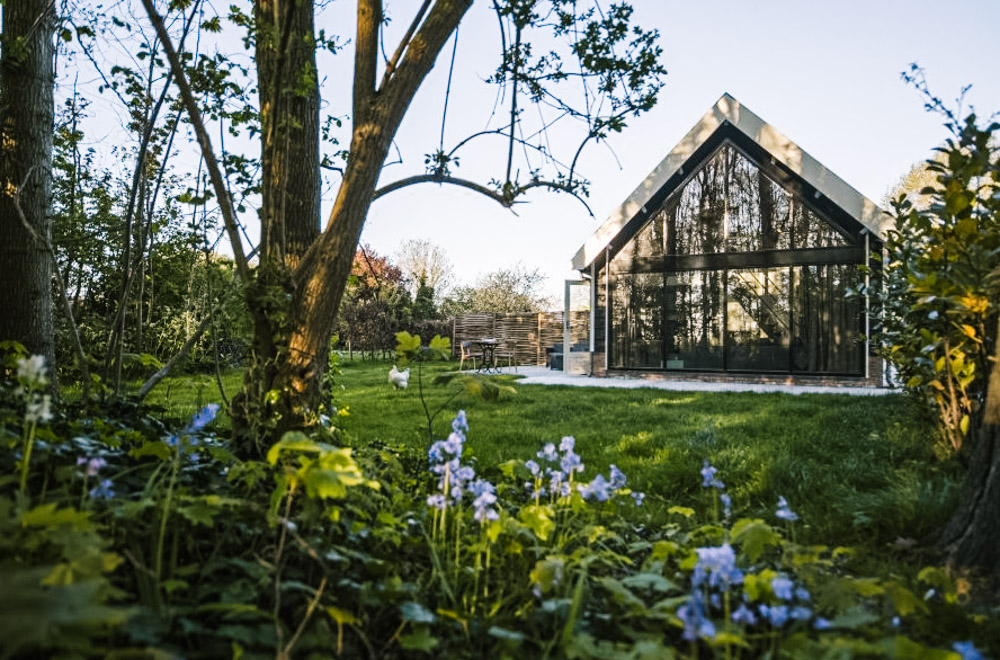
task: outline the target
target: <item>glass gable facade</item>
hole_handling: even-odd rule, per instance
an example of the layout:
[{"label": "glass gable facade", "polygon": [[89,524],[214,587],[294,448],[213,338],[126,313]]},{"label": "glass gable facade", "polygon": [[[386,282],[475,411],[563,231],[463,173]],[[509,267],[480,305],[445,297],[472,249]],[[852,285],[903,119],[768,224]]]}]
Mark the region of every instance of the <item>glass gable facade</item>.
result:
[{"label": "glass gable facade", "polygon": [[598,271],[595,304],[607,323],[595,336],[598,350],[605,350],[609,368],[857,375],[864,374],[864,298],[848,296],[848,290],[863,284],[862,266],[867,258],[863,238],[847,234],[809,205],[791,185],[782,185],[772,170],[765,171],[728,139],[672,192],[627,243],[608,255],[610,260]]}]

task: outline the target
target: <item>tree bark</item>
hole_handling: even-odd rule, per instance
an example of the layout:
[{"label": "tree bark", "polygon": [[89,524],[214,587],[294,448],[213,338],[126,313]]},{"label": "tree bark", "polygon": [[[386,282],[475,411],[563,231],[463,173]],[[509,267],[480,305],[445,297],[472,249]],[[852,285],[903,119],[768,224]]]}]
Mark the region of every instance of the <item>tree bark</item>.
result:
[{"label": "tree bark", "polygon": [[989,578],[992,583],[1000,582],[1000,342],[994,349],[993,365],[988,382],[985,410],[970,443],[969,468],[958,508],[944,530],[940,544],[947,554],[951,566],[958,569],[971,569]]},{"label": "tree bark", "polygon": [[[359,0],[353,96],[353,129],[347,167],[325,230],[310,243],[298,264],[294,263],[292,232],[265,231],[272,246],[280,238],[286,265],[293,265],[289,305],[282,311],[288,316],[279,329],[275,320],[258,315],[256,351],[242,392],[234,403],[234,430],[245,451],[256,445],[257,451],[284,431],[305,426],[315,419],[321,400],[321,385],[327,368],[329,344],[337,312],[348,279],[355,251],[387,153],[405,112],[440,51],[471,4],[471,0],[438,0],[409,40],[397,49],[403,54],[398,66],[386,73],[381,85],[376,87],[379,27],[383,18],[381,0]],[[288,203],[296,192],[294,178],[281,176],[281,198],[272,197],[272,209]],[[274,163],[295,139],[272,142]],[[283,119],[275,114],[266,120],[276,133]],[[273,66],[265,61],[261,77]],[[294,32],[298,24],[293,22],[291,42],[297,41]],[[299,199],[303,209],[313,200]],[[270,5],[266,0],[259,0],[260,9]],[[292,221],[286,214],[284,228]],[[313,173],[318,178],[318,160]],[[275,108],[291,107],[276,103]]]},{"label": "tree bark", "polygon": [[[8,1],[3,7],[3,41],[0,59],[0,340],[11,339],[21,342],[31,353],[45,355],[50,375],[55,375],[52,298],[52,267],[45,240],[51,240],[52,224],[50,211],[52,146],[53,142],[54,8],[51,0]],[[18,203],[35,233],[44,240],[36,240],[22,222],[17,210]]]},{"label": "tree bark", "polygon": [[281,2],[277,0],[258,0],[255,7],[257,26],[256,57],[263,138],[262,153],[262,205],[260,210],[261,230],[260,256],[262,262],[282,263],[293,269],[320,233],[319,96],[316,66],[313,3],[308,0]]}]

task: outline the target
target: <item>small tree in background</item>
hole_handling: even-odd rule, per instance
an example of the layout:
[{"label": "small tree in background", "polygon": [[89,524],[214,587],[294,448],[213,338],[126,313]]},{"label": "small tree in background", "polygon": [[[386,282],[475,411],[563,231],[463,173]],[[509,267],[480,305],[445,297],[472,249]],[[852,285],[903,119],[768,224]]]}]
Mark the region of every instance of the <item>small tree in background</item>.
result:
[{"label": "small tree in background", "polygon": [[420,289],[427,286],[435,297],[440,297],[447,292],[454,279],[454,268],[443,248],[425,239],[411,239],[403,242],[395,255],[395,262],[407,279],[408,290],[416,301],[420,296]]},{"label": "small tree in background", "polygon": [[461,286],[454,289],[451,295],[442,302],[441,309],[442,316],[455,316],[468,313],[516,313],[544,311],[558,307],[554,300],[540,292],[545,278],[537,268],[529,270],[521,264],[508,268],[502,268],[480,276],[474,286]]}]

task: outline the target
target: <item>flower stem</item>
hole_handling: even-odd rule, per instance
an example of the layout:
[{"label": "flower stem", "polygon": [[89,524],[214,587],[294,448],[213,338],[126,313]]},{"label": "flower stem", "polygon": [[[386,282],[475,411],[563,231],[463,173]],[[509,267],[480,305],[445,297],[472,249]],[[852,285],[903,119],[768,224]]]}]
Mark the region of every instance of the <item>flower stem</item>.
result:
[{"label": "flower stem", "polygon": [[25,449],[22,461],[21,470],[20,487],[20,491],[23,495],[26,491],[26,486],[29,469],[30,459],[37,425],[37,421],[32,421],[30,428],[25,438]]}]

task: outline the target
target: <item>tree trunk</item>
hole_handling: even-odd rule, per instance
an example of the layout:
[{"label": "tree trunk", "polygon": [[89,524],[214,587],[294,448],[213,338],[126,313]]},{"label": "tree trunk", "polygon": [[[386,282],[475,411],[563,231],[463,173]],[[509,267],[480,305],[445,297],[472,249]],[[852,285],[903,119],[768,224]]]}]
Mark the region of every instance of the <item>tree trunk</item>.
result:
[{"label": "tree trunk", "polygon": [[[3,4],[3,44],[0,59],[0,340],[11,339],[21,342],[31,353],[44,355],[51,375],[55,374],[52,301],[52,265],[44,239],[51,240],[52,224],[50,211],[52,146],[53,142],[54,19],[52,3],[47,0],[17,0]],[[18,209],[18,204],[31,230],[25,227]]]},{"label": "tree trunk", "polygon": [[274,433],[273,425],[280,423],[282,428],[293,426],[282,406],[275,406],[267,393],[287,389],[277,382],[279,364],[287,360],[289,328],[293,315],[293,271],[319,234],[321,185],[319,162],[319,94],[316,70],[313,2],[304,0],[257,0],[254,11],[257,25],[256,58],[262,129],[262,159],[259,262],[254,286],[247,288],[249,307],[254,319],[254,335],[243,389],[233,400],[234,435],[244,444],[258,442]]},{"label": "tree trunk", "polygon": [[950,566],[960,569],[970,569],[980,572],[994,582],[1000,581],[1000,360],[1000,342],[994,350],[993,368],[990,373],[984,413],[970,443],[969,468],[958,508],[944,530],[940,545],[947,552]]},{"label": "tree trunk", "polygon": [[[264,114],[264,181],[265,199],[262,215],[262,247],[266,247],[250,307],[255,311],[255,346],[243,390],[233,403],[234,432],[244,452],[258,451],[284,431],[304,427],[315,420],[321,403],[322,383],[328,364],[329,343],[359,238],[391,142],[412,99],[443,46],[471,4],[471,0],[438,0],[423,22],[417,20],[397,54],[388,65],[381,85],[376,86],[378,35],[383,13],[380,0],[359,0],[353,97],[353,126],[349,160],[325,231],[307,243],[301,216],[292,216],[292,207],[307,213],[318,198],[301,186],[307,181],[319,181],[318,158],[310,162],[309,171],[287,169],[301,166],[304,156],[289,157],[288,152],[298,140],[317,140],[318,115],[306,115],[303,104],[282,102],[280,88],[261,93],[261,103]],[[299,86],[301,80],[291,72],[306,70],[313,59],[298,59],[292,51],[306,41],[301,35],[312,30],[312,3],[298,3],[288,10],[292,15],[287,38],[272,30],[280,50],[287,43],[286,52],[274,62],[258,55],[260,86],[263,91],[271,75]],[[315,122],[317,129],[290,133],[286,139],[277,139],[284,127],[305,126],[305,121]],[[258,21],[272,6],[271,0],[258,0]],[[281,268],[292,268],[290,279],[274,273]],[[286,17],[272,22],[285,27]],[[286,294],[285,304],[274,303]],[[298,13],[309,13],[308,21]]]}]

